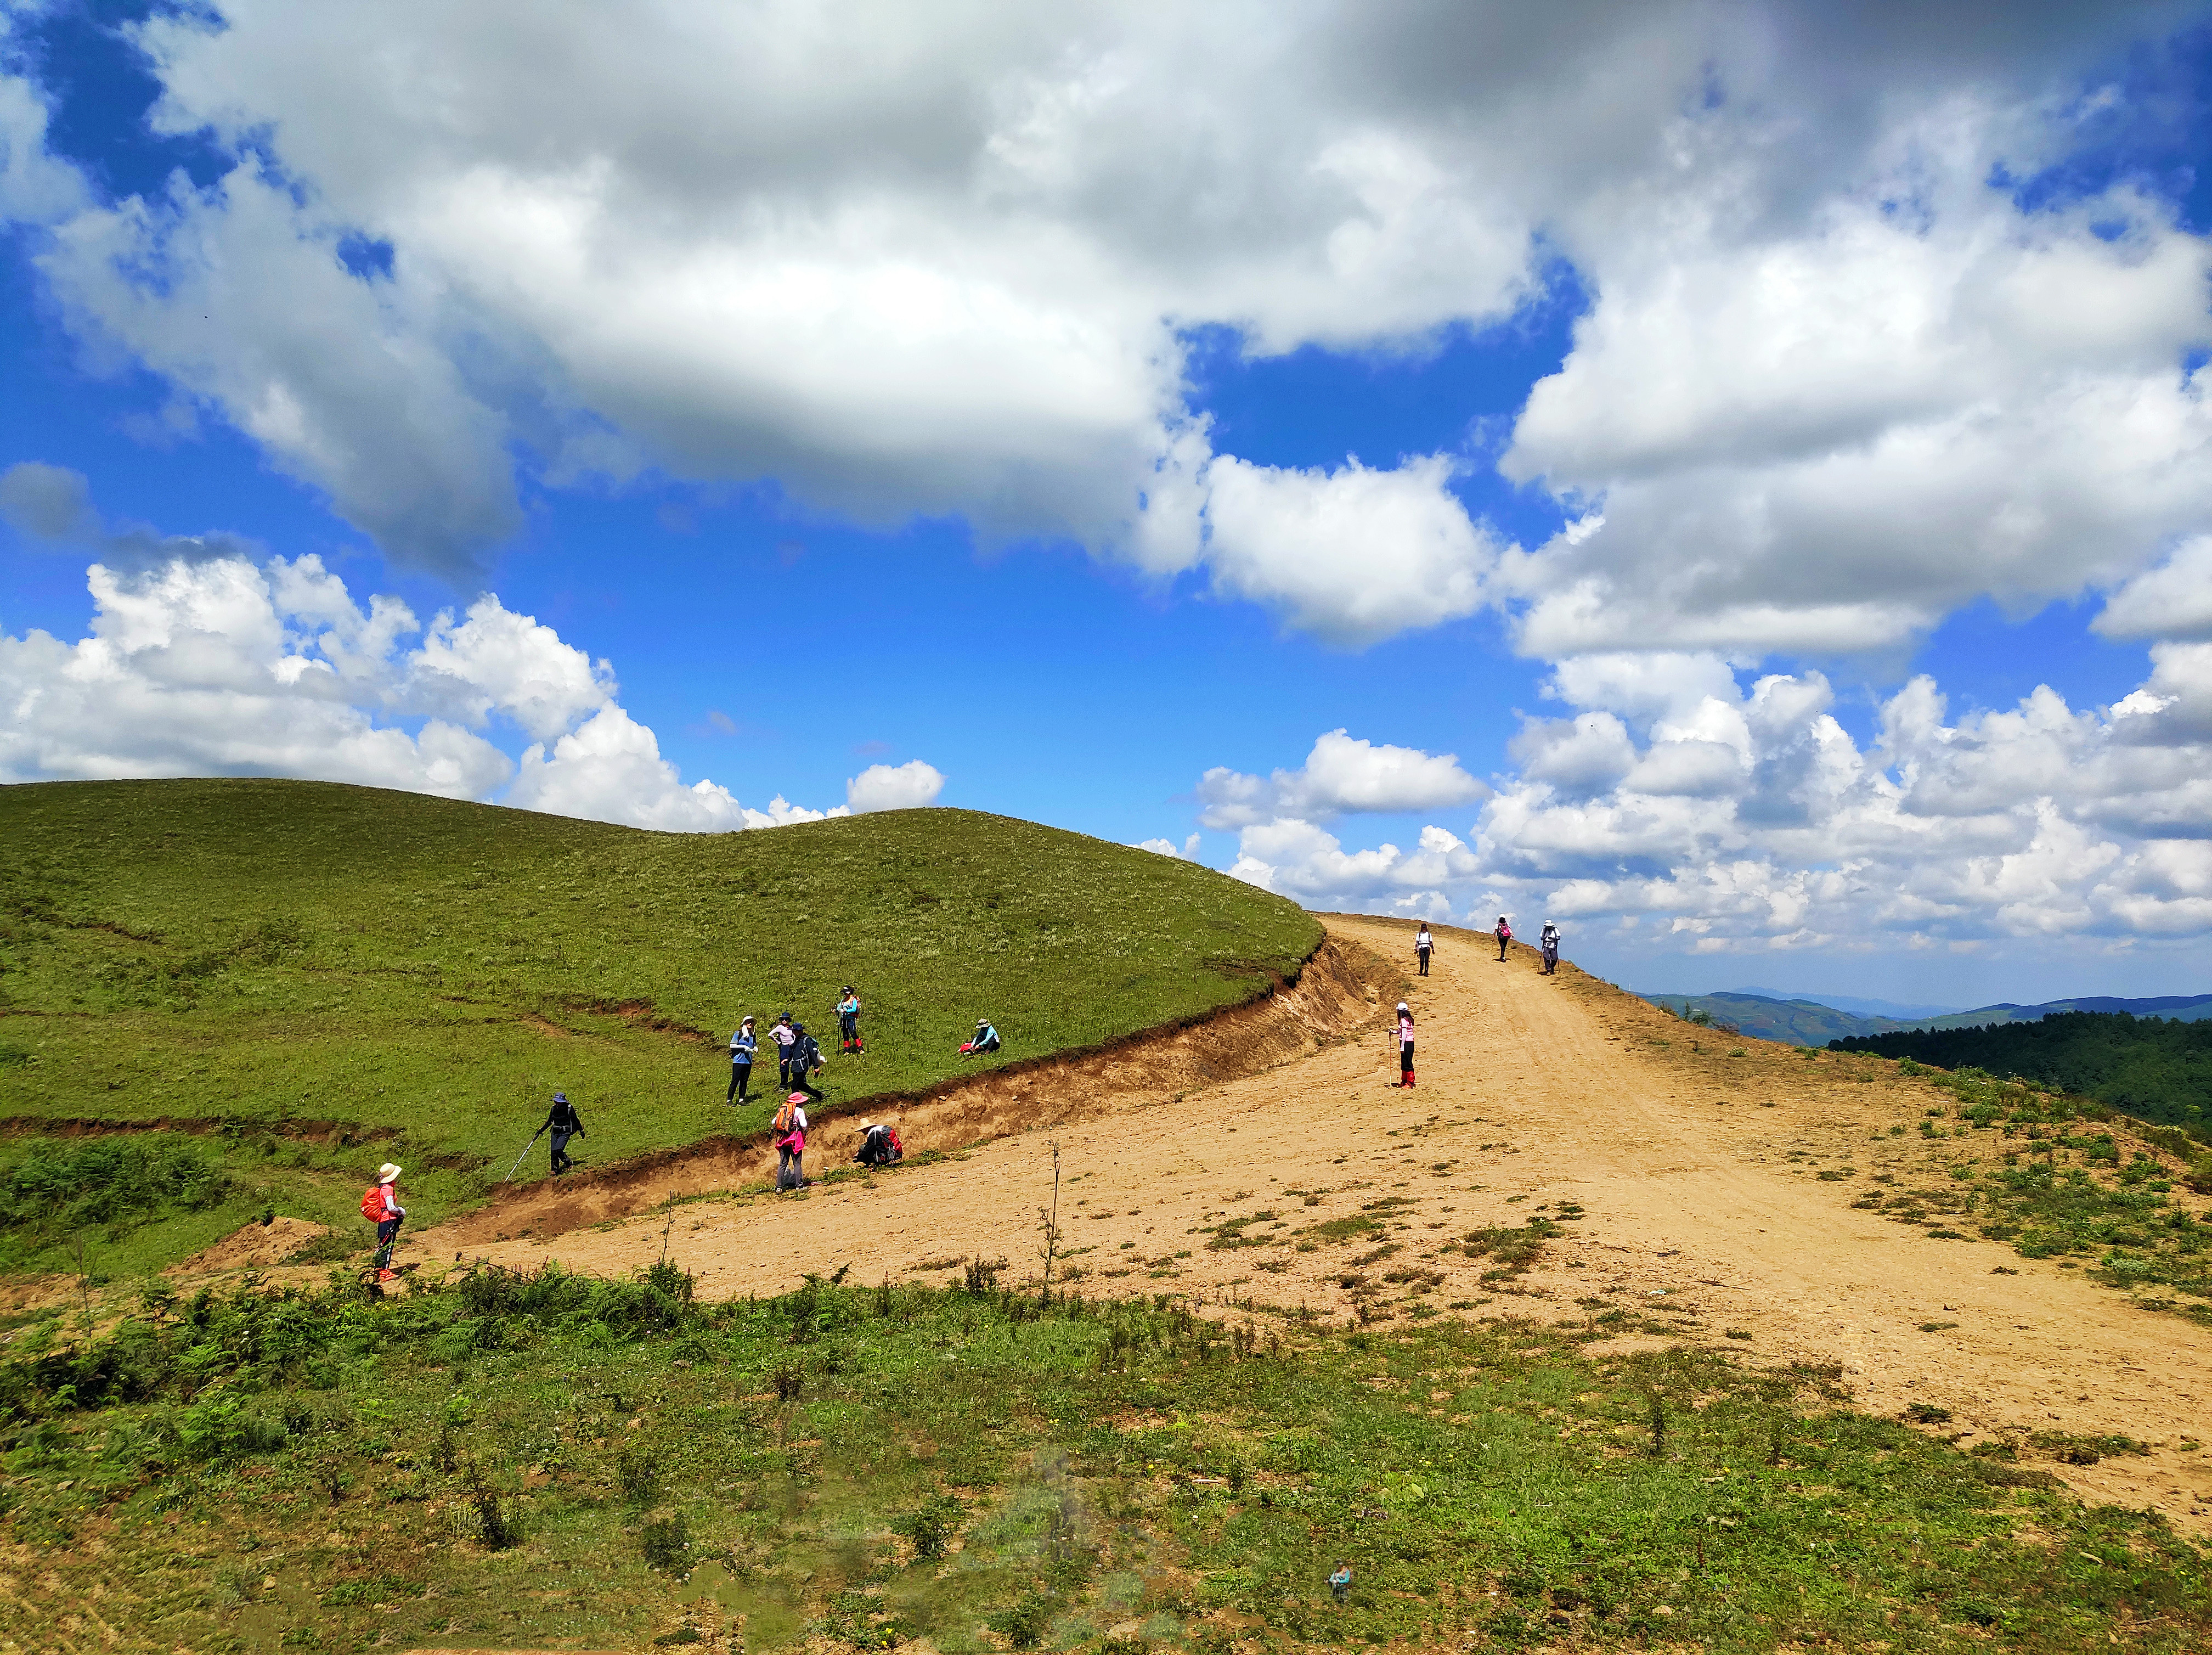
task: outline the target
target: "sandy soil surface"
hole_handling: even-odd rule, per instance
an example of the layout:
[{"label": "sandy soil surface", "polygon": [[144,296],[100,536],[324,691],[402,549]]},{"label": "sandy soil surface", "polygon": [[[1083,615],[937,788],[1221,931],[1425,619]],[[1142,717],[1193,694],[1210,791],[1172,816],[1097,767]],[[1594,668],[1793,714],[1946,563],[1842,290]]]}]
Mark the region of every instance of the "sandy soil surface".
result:
[{"label": "sandy soil surface", "polygon": [[[1332,983],[1305,1007],[1298,1053],[1218,1081],[1187,1061],[1119,1090],[1092,1077],[1028,1082],[1021,1110],[918,1117],[901,1129],[910,1148],[944,1147],[948,1159],[785,1195],[712,1190],[698,1167],[662,1193],[696,1198],[632,1218],[562,1226],[566,1193],[422,1235],[416,1256],[625,1273],[670,1250],[711,1297],[775,1293],[841,1267],[861,1283],[957,1270],[966,1259],[1006,1260],[1006,1281],[1035,1275],[1057,1144],[1065,1265],[1085,1293],[1186,1293],[1231,1312],[1248,1300],[1343,1318],[1441,1313],[1582,1322],[1618,1308],[1635,1313],[1626,1345],[1660,1343],[1653,1328],[1755,1361],[1837,1364],[1857,1407],[1893,1415],[1914,1402],[1951,1410],[1946,1434],[2124,1433],[2154,1444],[2152,1453],[2049,1468],[2091,1500],[2158,1507],[2183,1530],[2212,1532],[2212,1453],[2184,1446],[2212,1417],[2212,1334],[2045,1263],[1978,1239],[1946,1239],[1850,1204],[1874,1177],[1948,1181],[1948,1162],[1990,1147],[1889,1135],[1936,1101],[1927,1087],[1871,1064],[1692,1028],[1573,969],[1545,977],[1532,951],[1443,928],[1431,977],[1411,977],[1410,925],[1332,916],[1340,973],[1358,967],[1380,1000]],[[1578,1206],[1528,1275],[1485,1282],[1486,1262],[1440,1248],[1474,1227],[1513,1226]],[[1401,1091],[1380,1013],[1402,992],[1418,1019],[1418,1086]],[[818,1134],[808,1158],[817,1171],[852,1153],[850,1122]],[[1366,1216],[1381,1233],[1333,1238],[1309,1226]],[[720,1174],[726,1185],[757,1177],[757,1161],[732,1156]]]}]

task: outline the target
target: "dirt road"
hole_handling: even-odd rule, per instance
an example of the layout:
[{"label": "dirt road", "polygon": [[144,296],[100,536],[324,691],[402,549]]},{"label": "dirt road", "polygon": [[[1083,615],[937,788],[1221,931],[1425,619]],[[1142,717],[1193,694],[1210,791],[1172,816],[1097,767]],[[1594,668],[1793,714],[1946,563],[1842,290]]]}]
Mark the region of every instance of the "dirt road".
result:
[{"label": "dirt road", "polygon": [[[2185,1445],[2212,1415],[2212,1335],[2047,1263],[1977,1239],[1944,1239],[1850,1204],[1871,1179],[1929,1177],[1936,1159],[1990,1153],[1888,1132],[1920,1120],[1931,1092],[1875,1067],[1693,1029],[1572,969],[1548,979],[1520,946],[1502,964],[1481,935],[1443,929],[1431,977],[1401,980],[1369,962],[1382,1009],[1403,991],[1419,1024],[1419,1086],[1404,1092],[1373,1001],[1340,995],[1335,1038],[1254,1074],[1186,1088],[1038,1100],[1057,1124],[975,1144],[937,1164],[830,1183],[791,1196],[731,1193],[587,1229],[487,1241],[481,1224],[422,1237],[423,1254],[620,1273],[671,1250],[711,1297],[775,1293],[842,1267],[866,1284],[1004,1258],[1008,1281],[1035,1275],[1059,1145],[1063,1268],[1087,1293],[1174,1293],[1307,1308],[1331,1317],[1519,1315],[1619,1329],[1626,1345],[1680,1337],[1765,1360],[1836,1362],[1860,1408],[1894,1415],[1915,1402],[1952,1414],[1947,1434],[2121,1433],[2153,1443],[2152,1453],[2051,1468],[2088,1499],[2159,1507],[2181,1530],[2212,1531],[2212,1455]],[[1533,1214],[1560,1221],[1525,1275],[1450,1245],[1472,1232],[1525,1226]],[[1348,958],[1365,948],[1411,970],[1410,927],[1383,920],[1329,918]],[[835,1128],[811,1147],[817,1171],[851,1154],[850,1130]]]}]

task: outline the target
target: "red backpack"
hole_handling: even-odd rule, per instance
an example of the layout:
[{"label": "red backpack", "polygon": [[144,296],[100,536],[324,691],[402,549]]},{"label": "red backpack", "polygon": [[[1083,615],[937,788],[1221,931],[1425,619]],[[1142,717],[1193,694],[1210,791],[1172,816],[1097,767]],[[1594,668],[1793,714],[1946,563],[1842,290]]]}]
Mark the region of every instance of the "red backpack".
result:
[{"label": "red backpack", "polygon": [[370,1185],[362,1198],[361,1209],[364,1217],[374,1221],[381,1221],[386,1214],[385,1186],[381,1183]]}]

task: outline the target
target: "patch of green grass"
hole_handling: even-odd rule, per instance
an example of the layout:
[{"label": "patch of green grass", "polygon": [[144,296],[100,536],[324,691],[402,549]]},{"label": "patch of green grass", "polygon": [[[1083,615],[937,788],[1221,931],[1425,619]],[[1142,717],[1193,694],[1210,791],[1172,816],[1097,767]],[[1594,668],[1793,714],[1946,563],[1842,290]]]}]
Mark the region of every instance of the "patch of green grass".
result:
[{"label": "patch of green grass", "polygon": [[[630,1283],[491,1271],[379,1305],[354,1292],[200,1299],[83,1350],[48,1345],[0,1366],[17,1613],[50,1628],[97,1603],[86,1648],[356,1651],[420,1644],[721,1644],[742,1614],[749,1649],[789,1648],[811,1637],[872,1648],[925,1638],[948,1652],[1000,1647],[1271,1646],[1850,1648],[1977,1651],[1995,1628],[2021,1651],[2190,1650],[2212,1635],[2206,1553],[2146,1514],[2082,1506],[2049,1476],[1842,1407],[1832,1370],[1753,1370],[1686,1348],[1607,1360],[1578,1354],[1570,1330],[1523,1320],[1320,1337],[1284,1316],[1265,1337],[1210,1323],[1177,1304],[1097,1305],[958,1289],[807,1287],[780,1299],[701,1306],[673,1265]],[[1332,1603],[1323,1577],[1340,1559],[1354,1572],[1348,1603]]]},{"label": "patch of green grass", "polygon": [[[1288,902],[1185,861],[1011,819],[952,810],[905,811],[738,835],[663,834],[380,790],[298,782],[223,780],[18,785],[0,795],[0,1119],[33,1129],[40,1122],[228,1123],[316,1152],[351,1150],[353,1196],[386,1155],[410,1166],[410,1215],[432,1223],[505,1171],[560,1088],[579,1102],[589,1133],[576,1147],[592,1163],[765,1125],[770,1104],[726,1109],[728,1035],[745,1012],[768,1023],[787,1008],[825,1039],[830,1117],[875,1095],[925,1086],[969,1068],[956,1050],[979,1016],[991,1017],[1006,1044],[986,1066],[1100,1043],[1249,999],[1317,946],[1319,924]],[[846,982],[860,989],[866,1055],[839,1057],[831,1004]],[[113,1214],[76,1225],[99,1237],[118,1226]],[[543,1142],[526,1171],[544,1172]]]}]

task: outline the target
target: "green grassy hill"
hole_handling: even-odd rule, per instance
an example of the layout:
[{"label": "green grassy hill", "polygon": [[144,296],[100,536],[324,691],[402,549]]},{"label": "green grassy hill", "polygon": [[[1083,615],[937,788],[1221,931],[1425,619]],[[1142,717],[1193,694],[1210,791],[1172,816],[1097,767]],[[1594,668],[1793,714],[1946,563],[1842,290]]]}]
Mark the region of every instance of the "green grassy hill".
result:
[{"label": "green grassy hill", "polygon": [[[410,1165],[413,1215],[433,1220],[504,1171],[561,1087],[580,1104],[592,1162],[763,1124],[767,1110],[726,1110],[726,1041],[740,1014],[793,1012],[824,1041],[831,1106],[935,1081],[963,1068],[956,1048],[979,1015],[991,1017],[1006,1041],[1000,1062],[1095,1043],[1247,999],[1312,950],[1321,928],[1293,904],[1191,864],[1038,825],[957,810],[915,810],[725,837],[664,834],[374,789],[281,780],[19,784],[0,794],[0,1265],[57,1264],[60,1243],[91,1226],[134,1269],[222,1232],[264,1201],[307,1217],[345,1218],[373,1165],[388,1153]],[[28,1135],[69,1122],[227,1123],[182,1146],[147,1139],[140,1160],[176,1149],[216,1168],[210,1183],[176,1167],[122,1166],[114,1145],[44,1147],[21,1177]],[[846,982],[861,993],[868,1055],[839,1060],[832,1002]],[[124,1235],[182,1190],[157,1233],[126,1244]],[[86,1204],[88,1178],[128,1187]]]}]

